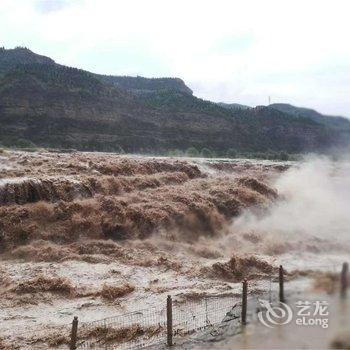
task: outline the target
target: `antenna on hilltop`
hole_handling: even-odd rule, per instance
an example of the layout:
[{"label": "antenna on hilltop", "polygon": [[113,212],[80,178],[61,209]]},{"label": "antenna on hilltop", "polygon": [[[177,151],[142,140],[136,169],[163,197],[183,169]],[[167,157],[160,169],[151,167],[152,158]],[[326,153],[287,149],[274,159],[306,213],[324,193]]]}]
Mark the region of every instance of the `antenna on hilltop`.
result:
[{"label": "antenna on hilltop", "polygon": [[271,103],[271,96],[268,96],[268,105],[272,104]]}]

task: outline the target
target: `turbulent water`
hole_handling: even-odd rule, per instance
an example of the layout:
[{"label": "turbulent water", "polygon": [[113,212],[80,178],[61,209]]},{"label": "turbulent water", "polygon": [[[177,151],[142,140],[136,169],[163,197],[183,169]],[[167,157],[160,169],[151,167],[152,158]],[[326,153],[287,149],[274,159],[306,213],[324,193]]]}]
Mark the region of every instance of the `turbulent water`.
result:
[{"label": "turbulent water", "polygon": [[308,234],[321,239],[329,239],[349,242],[350,220],[349,212],[350,204],[350,162],[346,161],[333,162],[326,158],[308,158],[304,162],[284,173],[273,185],[279,193],[281,199],[269,209],[269,214],[262,217],[255,216],[248,212],[235,221],[235,227],[240,227],[245,230],[256,230],[275,233],[288,239],[292,236],[299,235],[303,237]]},{"label": "turbulent water", "polygon": [[[185,298],[209,294],[231,295],[237,293],[242,277],[248,278],[253,288],[259,288],[281,261],[289,269],[303,270],[308,267],[303,263],[317,263],[321,253],[326,263],[339,264],[348,250],[349,240],[347,208],[349,208],[349,165],[345,162],[334,163],[326,159],[309,159],[301,163],[278,163],[265,161],[185,159],[123,156],[108,154],[81,153],[65,154],[41,152],[33,153],[4,151],[0,160],[0,248],[1,330],[3,340],[24,347],[44,348],[64,345],[68,339],[51,337],[49,331],[33,340],[33,333],[37,332],[38,326],[56,328],[70,324],[73,313],[85,322],[133,310],[141,309],[165,299],[170,292],[180,301]],[[299,265],[292,264],[298,254]],[[26,330],[33,330],[28,334],[18,336]],[[12,332],[15,324],[19,334]]]}]

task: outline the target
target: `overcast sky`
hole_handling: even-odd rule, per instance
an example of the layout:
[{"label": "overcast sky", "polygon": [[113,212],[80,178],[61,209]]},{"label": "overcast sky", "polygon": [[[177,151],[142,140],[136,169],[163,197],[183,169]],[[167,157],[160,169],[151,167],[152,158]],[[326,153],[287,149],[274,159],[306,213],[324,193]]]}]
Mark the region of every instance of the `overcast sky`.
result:
[{"label": "overcast sky", "polygon": [[94,72],[119,75],[140,75],[150,77],[172,76],[181,77],[197,96],[215,101],[234,102],[253,106],[268,103],[269,94],[272,102],[283,102],[314,108],[325,113],[350,116],[350,46],[349,42],[350,28],[350,0],[333,0],[329,1],[315,0],[231,0],[227,1],[183,0],[113,0],[0,0],[0,46],[7,48],[26,46],[35,52],[49,56],[59,63],[81,68]]}]

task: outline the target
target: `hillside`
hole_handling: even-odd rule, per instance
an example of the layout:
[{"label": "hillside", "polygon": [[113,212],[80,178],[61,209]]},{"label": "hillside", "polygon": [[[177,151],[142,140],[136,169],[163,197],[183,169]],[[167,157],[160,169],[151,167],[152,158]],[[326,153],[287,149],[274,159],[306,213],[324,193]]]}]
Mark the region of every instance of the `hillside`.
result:
[{"label": "hillside", "polygon": [[217,104],[222,107],[229,109],[235,110],[245,109],[249,109],[252,107],[249,107],[249,106],[236,103],[228,103],[218,102]]},{"label": "hillside", "polygon": [[97,75],[95,76],[102,81],[124,89],[129,91],[138,95],[152,92],[162,90],[177,90],[182,92],[187,93],[192,95],[192,90],[188,88],[182,80],[178,78],[146,78],[138,76],[137,77],[123,76],[117,76]]},{"label": "hillside", "polygon": [[19,64],[30,64],[34,63],[45,64],[54,64],[55,62],[51,59],[45,56],[39,55],[34,53],[26,48],[18,47],[14,49],[6,49],[2,47],[0,50],[0,77],[10,70],[15,67]]},{"label": "hillside", "polygon": [[[0,144],[21,146],[33,144],[46,147],[71,148],[82,150],[119,151],[121,148],[127,152],[143,152],[162,153],[176,149],[185,150],[190,147],[209,148],[222,155],[230,149],[241,151],[285,151],[289,152],[318,151],[342,142],[348,135],[330,126],[302,116],[297,118],[291,114],[268,107],[260,107],[248,109],[232,109],[222,107],[215,103],[196,98],[182,80],[170,78],[158,79],[101,76],[81,70],[60,65],[46,57],[37,55],[26,49],[0,50],[0,71],[4,72],[0,80]],[[12,55],[16,64],[8,64]]]},{"label": "hillside", "polygon": [[280,111],[296,117],[300,117],[309,118],[321,124],[332,127],[344,130],[350,130],[350,120],[346,118],[338,116],[332,116],[324,115],[312,109],[300,107],[296,107],[292,105],[288,104],[279,103],[269,105],[270,108],[276,109]]}]

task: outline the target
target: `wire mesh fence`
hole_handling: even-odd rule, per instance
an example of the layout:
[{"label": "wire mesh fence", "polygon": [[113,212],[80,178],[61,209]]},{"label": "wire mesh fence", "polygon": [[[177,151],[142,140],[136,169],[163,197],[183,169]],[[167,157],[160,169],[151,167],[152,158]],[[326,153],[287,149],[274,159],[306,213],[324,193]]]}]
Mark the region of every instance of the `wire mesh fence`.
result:
[{"label": "wire mesh fence", "polygon": [[150,346],[162,342],[166,334],[166,310],[165,305],[161,306],[155,306],[145,309],[117,316],[91,322],[81,323],[79,326],[79,340],[77,346],[78,349],[99,349],[103,347],[105,349],[135,349]]},{"label": "wire mesh fence", "polygon": [[222,321],[228,312],[232,309],[235,304],[234,298],[222,298],[213,296],[215,297],[205,297],[198,301],[194,301],[186,302],[180,305],[175,306],[173,310],[173,326],[174,336],[181,336],[189,334],[195,331],[216,325]]},{"label": "wire mesh fence", "polygon": [[[89,322],[79,322],[75,336],[77,341],[69,344],[71,349],[140,349],[161,344],[166,345],[169,340],[169,312],[168,305],[164,299],[164,303],[133,312]],[[200,296],[190,299],[171,299],[171,341],[178,342],[189,336],[198,337],[204,334],[215,338],[221,334],[232,335],[239,333],[242,328],[242,316],[244,299],[242,295],[235,293],[228,295],[212,295]],[[247,307],[246,314],[247,319],[253,319],[257,311],[261,308],[260,301],[262,299],[273,303],[281,301],[281,267],[279,271],[275,270],[271,273],[260,278],[249,281],[246,302]],[[72,338],[72,325],[67,325],[51,330],[43,328],[41,333],[29,331],[15,334],[17,338],[22,337],[24,341],[30,337],[31,343],[38,341],[49,343]],[[311,270],[337,274],[343,287],[348,285],[348,272],[346,263],[342,265],[330,264],[328,265],[313,265]],[[287,280],[292,274],[293,267],[284,276]],[[304,276],[298,274],[297,278]]]},{"label": "wire mesh fence", "polygon": [[[151,308],[110,318],[100,320],[92,322],[80,323],[79,327],[77,349],[96,349],[100,348],[109,349],[138,349],[159,344],[166,344],[167,340],[167,310],[165,302],[164,305]],[[207,331],[213,336],[217,336],[219,332],[223,332],[223,326],[227,326],[234,320],[239,321],[241,316],[242,303],[240,297],[236,295],[228,296],[220,296],[212,295],[199,298],[198,300],[178,301],[175,299],[172,304],[172,335],[175,342],[186,336],[195,334],[201,331]],[[272,295],[277,289],[272,287],[268,293],[272,299]],[[248,300],[257,300],[255,294],[250,294]],[[270,286],[269,282],[266,286]]]},{"label": "wire mesh fence", "polygon": [[[79,340],[77,344],[77,349],[97,349],[102,347],[105,349],[135,349],[142,348],[157,344],[166,343],[167,335],[167,311],[165,303],[164,306],[159,306],[135,312],[91,322],[83,323],[79,324]],[[192,334],[196,331],[212,327],[220,323],[237,302],[233,297],[228,297],[224,298],[216,296],[208,296],[195,301],[175,302],[174,301],[172,311],[173,322],[172,323],[174,340],[187,335]]]},{"label": "wire mesh fence", "polygon": [[[279,272],[275,271],[258,281],[253,281],[246,298],[246,305],[250,306],[243,312],[243,298],[237,295],[229,296],[207,296],[194,300],[179,301],[175,299],[172,304],[171,317],[171,341],[176,341],[186,336],[195,334],[201,331],[205,331],[215,337],[231,326],[231,334],[238,333],[242,327],[242,313],[246,312],[249,319],[260,307],[260,300],[264,299],[272,303],[282,301],[283,296],[283,281],[283,277],[284,271],[280,267]],[[78,345],[78,349],[92,349],[96,348],[115,349],[136,349],[158,344],[166,344],[169,331],[167,319],[167,307],[164,302],[164,305],[107,319],[81,324],[80,328],[81,336]],[[312,266],[313,270],[336,273],[340,272],[340,267],[334,264]],[[88,339],[83,340],[84,336]]]}]

